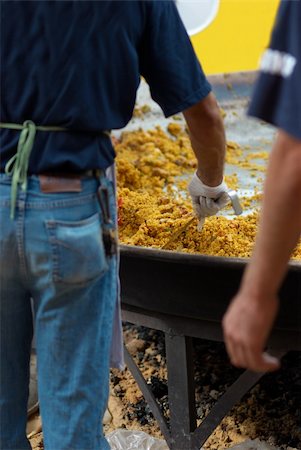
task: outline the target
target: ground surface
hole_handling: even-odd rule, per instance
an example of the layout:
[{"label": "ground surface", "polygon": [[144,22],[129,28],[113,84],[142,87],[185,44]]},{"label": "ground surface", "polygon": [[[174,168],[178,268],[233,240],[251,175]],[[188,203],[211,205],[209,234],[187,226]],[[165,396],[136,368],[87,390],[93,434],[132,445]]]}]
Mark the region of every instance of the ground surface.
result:
[{"label": "ground surface", "polygon": [[[220,450],[245,442],[243,449],[301,449],[301,353],[292,352],[283,359],[282,369],[276,373],[265,376],[243,399],[224,420],[205,444],[205,449]],[[108,433],[117,429],[139,430],[158,438],[162,438],[160,431],[137,385],[128,370],[120,371],[114,369],[111,373],[111,393],[109,403],[109,413],[106,417],[105,431]],[[215,401],[236,378],[240,372],[230,366],[222,344],[199,340],[195,342],[196,383],[197,387],[196,391],[197,411],[200,423],[209,411]],[[151,383],[153,392],[168,417],[167,378],[164,342],[162,333],[140,327],[125,326],[125,338],[128,348],[143,373],[146,380]],[[42,433],[38,433],[30,440],[34,450],[43,449]],[[257,439],[255,443],[250,441]]]}]

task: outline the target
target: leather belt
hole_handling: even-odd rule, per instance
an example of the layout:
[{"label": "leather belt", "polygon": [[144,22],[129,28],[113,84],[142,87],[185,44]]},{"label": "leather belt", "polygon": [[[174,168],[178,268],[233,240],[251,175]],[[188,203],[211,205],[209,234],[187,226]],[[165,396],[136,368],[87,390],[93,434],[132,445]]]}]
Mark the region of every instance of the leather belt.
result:
[{"label": "leather belt", "polygon": [[42,173],[38,175],[40,184],[41,191],[45,193],[51,193],[74,192],[82,192],[82,180],[86,178],[93,178],[99,180],[104,173],[104,171],[99,169],[95,169],[93,170],[89,170],[78,173]]},{"label": "leather belt", "polygon": [[42,172],[44,173],[35,174],[33,175],[50,177],[63,178],[68,179],[68,178],[72,179],[77,178],[81,179],[86,178],[99,178],[105,175],[105,170],[103,169],[89,169],[91,170],[87,170],[74,173],[70,172]]}]

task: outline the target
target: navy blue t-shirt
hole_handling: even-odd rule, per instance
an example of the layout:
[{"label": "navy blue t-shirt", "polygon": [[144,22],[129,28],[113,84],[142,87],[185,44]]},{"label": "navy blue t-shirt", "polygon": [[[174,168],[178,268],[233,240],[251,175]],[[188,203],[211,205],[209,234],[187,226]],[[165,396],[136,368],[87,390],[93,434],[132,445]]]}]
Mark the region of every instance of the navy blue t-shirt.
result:
[{"label": "navy blue t-shirt", "polygon": [[280,5],[269,48],[265,52],[262,58],[259,78],[257,82],[249,110],[249,114],[262,119],[285,131],[297,139],[301,139],[301,0],[284,0]]},{"label": "navy blue t-shirt", "polygon": [[[29,173],[40,173],[50,171],[71,171],[75,172],[96,168],[105,168],[112,164],[115,155],[110,139],[100,134],[98,130],[123,128],[131,118],[141,74],[149,84],[153,98],[161,107],[166,117],[192,106],[207,95],[211,89],[197,59],[173,1],[60,1],[1,1],[1,122],[10,122],[22,124],[25,120],[31,120],[38,125],[54,125],[68,128],[71,132],[38,132],[30,160]],[[1,171],[15,152],[20,132],[1,129]]]}]

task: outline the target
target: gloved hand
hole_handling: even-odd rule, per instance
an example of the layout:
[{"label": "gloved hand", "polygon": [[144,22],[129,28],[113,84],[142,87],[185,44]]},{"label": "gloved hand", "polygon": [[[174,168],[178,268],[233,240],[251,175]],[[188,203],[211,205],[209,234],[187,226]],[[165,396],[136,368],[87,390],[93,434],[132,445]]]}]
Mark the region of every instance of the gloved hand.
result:
[{"label": "gloved hand", "polygon": [[205,217],[215,215],[218,211],[226,206],[230,202],[230,198],[227,192],[227,186],[224,181],[219,186],[212,187],[205,185],[195,173],[192,178],[188,186],[189,193],[192,199],[193,208],[196,215],[199,220],[199,228],[201,228],[204,222]]}]

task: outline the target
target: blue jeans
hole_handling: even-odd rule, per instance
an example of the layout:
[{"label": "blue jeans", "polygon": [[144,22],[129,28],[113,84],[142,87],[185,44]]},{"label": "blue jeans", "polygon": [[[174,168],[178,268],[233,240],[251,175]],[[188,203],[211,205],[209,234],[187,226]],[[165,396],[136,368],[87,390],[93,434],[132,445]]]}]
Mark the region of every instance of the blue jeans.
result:
[{"label": "blue jeans", "polygon": [[[103,220],[96,195],[99,180],[88,178],[82,179],[82,193],[43,193],[40,188],[39,177],[29,176],[27,192],[19,191],[15,219],[10,220],[10,177],[0,174],[0,243],[1,247],[0,294],[1,363],[0,370],[0,450],[27,450],[31,448],[26,436],[27,407],[31,342],[34,328],[35,332],[38,367],[38,389],[43,428],[45,450],[106,450],[110,448],[102,433],[102,419],[107,403],[109,379],[109,361],[116,296],[116,257],[106,257],[102,237]],[[116,214],[112,183],[103,177],[100,181],[109,187],[111,214]],[[34,305],[34,316],[31,307],[31,297]]]}]

